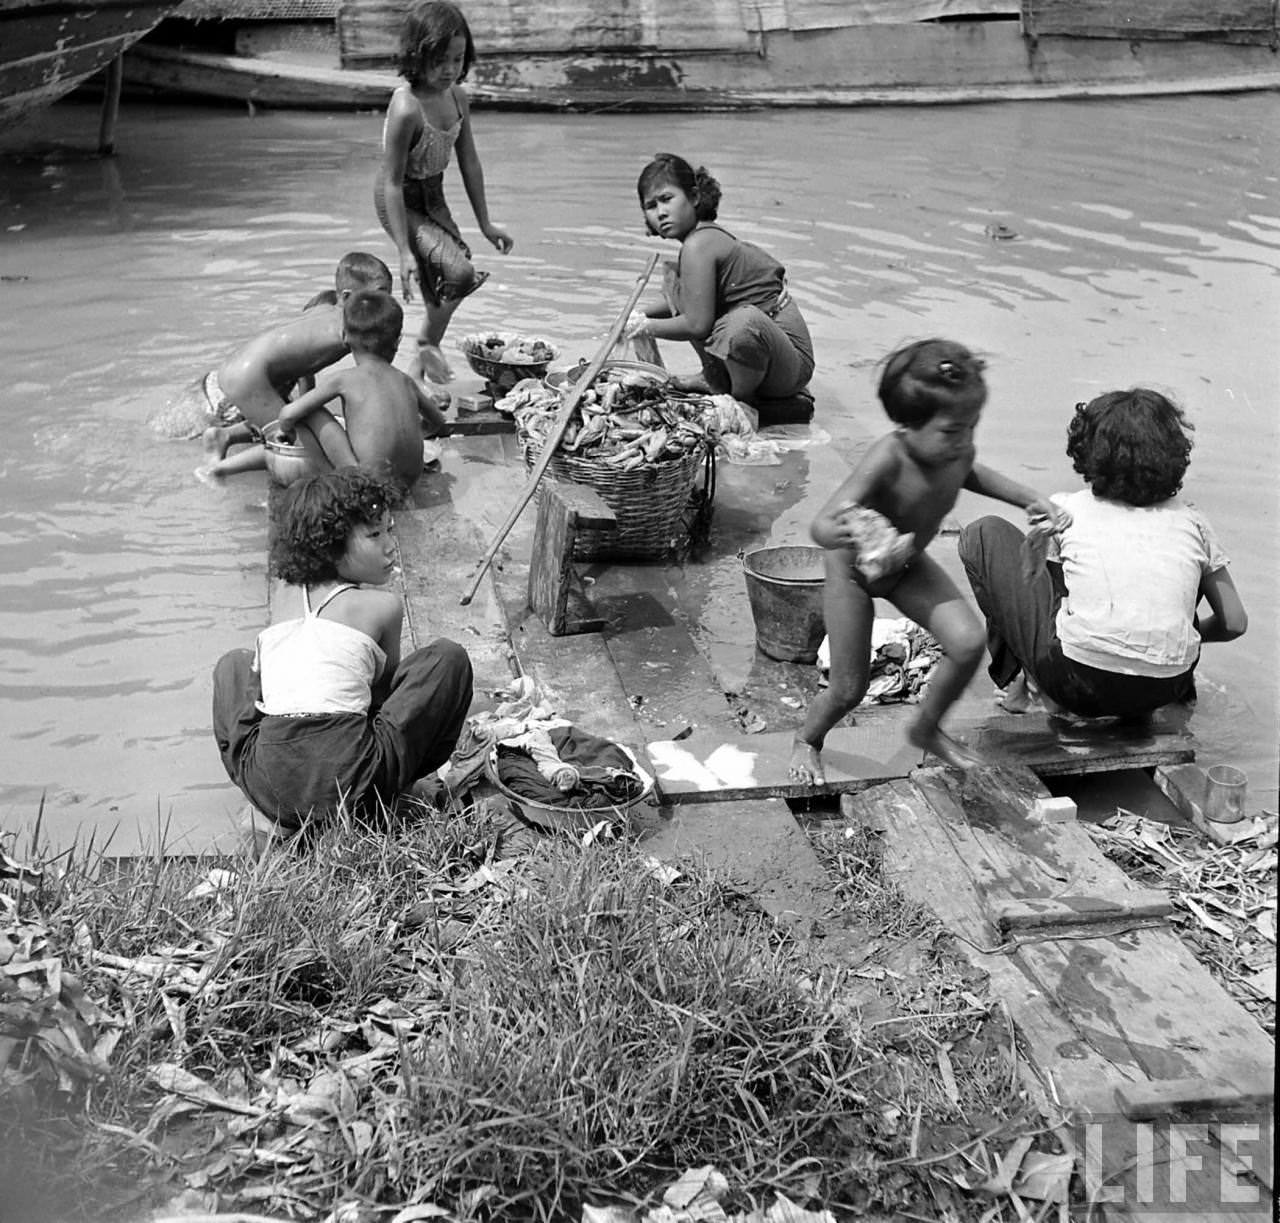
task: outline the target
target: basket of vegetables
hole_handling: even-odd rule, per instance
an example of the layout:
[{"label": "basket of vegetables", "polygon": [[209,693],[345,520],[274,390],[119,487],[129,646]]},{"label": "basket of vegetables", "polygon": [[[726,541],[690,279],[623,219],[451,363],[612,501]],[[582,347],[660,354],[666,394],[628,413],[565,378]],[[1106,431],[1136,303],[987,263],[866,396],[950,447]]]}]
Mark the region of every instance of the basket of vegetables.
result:
[{"label": "basket of vegetables", "polygon": [[473,371],[485,379],[502,393],[506,393],[522,379],[544,377],[550,364],[558,356],[558,350],[544,340],[526,336],[486,333],[466,336],[460,342],[460,347]]},{"label": "basket of vegetables", "polygon": [[[697,529],[708,524],[714,495],[714,440],[704,420],[710,402],[704,397],[673,393],[665,378],[620,364],[605,368],[583,395],[546,472],[549,477],[594,488],[618,519],[615,531],[579,530],[574,557],[584,560],[606,557],[633,560],[660,559],[685,546]],[[530,470],[538,461],[562,401],[560,392],[538,383],[523,383],[497,406],[513,413],[526,465]]]}]

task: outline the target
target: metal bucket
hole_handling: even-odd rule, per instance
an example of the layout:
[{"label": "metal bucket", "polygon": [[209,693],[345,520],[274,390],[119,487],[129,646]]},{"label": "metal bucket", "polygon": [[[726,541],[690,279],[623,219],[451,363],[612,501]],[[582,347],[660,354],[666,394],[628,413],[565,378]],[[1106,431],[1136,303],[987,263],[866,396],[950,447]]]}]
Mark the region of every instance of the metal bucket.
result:
[{"label": "metal bucket", "polygon": [[279,485],[286,486],[304,475],[313,474],[314,470],[307,451],[303,446],[282,439],[279,425],[274,423],[264,430],[264,443],[266,467],[270,478]]},{"label": "metal bucket", "polygon": [[826,630],[823,612],[824,549],[812,546],[784,546],[757,549],[743,555],[743,569],[756,632],[756,646],[765,654],[780,661],[814,663]]}]

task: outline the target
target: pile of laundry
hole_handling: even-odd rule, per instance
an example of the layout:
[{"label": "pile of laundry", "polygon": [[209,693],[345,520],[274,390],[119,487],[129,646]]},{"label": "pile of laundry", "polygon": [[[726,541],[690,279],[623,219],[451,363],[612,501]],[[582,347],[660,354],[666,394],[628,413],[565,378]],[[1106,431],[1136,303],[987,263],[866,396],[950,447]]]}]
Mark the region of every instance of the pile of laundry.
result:
[{"label": "pile of laundry", "polygon": [[[908,618],[888,618],[876,617],[872,625],[870,677],[868,689],[861,704],[908,702],[918,700],[926,681],[942,655],[942,648],[932,635]],[[830,646],[828,638],[824,638],[819,648],[817,663],[824,687],[830,670]]]},{"label": "pile of laundry", "polygon": [[471,716],[453,754],[437,774],[455,800],[462,798],[485,777],[517,796],[548,806],[577,811],[594,811],[628,806],[646,797],[654,784],[627,747],[574,726],[541,697],[531,677],[520,677],[498,694],[501,699],[494,709]]},{"label": "pile of laundry", "polygon": [[[763,438],[757,431],[758,413],[729,394],[702,395],[673,392],[652,376],[625,370],[607,371],[583,395],[563,435],[559,450],[628,470],[650,463],[679,456],[703,442],[713,446],[719,458],[741,465],[777,465],[784,440]],[[514,417],[520,441],[539,451],[553,428],[563,401],[561,391],[536,378],[521,380],[494,405],[497,410]]]}]

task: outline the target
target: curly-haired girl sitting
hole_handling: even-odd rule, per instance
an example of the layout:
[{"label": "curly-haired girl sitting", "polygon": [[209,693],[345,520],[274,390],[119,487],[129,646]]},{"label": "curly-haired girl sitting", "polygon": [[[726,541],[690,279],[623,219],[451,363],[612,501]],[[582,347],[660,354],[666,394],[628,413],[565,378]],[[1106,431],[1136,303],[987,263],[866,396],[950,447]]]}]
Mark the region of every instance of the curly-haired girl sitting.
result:
[{"label": "curly-haired girl sitting", "polygon": [[[1231,640],[1245,633],[1247,617],[1214,532],[1200,511],[1177,497],[1191,454],[1190,426],[1181,410],[1155,390],[1139,388],[1107,393],[1077,407],[1068,429],[1067,453],[1090,488],[1052,498],[1072,519],[1041,553],[1012,523],[983,517],[961,531],[960,555],[987,625],[991,677],[1004,692],[1004,707],[1020,712],[1029,705],[1028,682],[1038,690],[1046,709],[1089,717],[1139,718],[1163,705],[1194,698],[1194,672],[1202,642]],[[1202,599],[1209,610],[1196,615]]]},{"label": "curly-haired girl sitting", "polygon": [[269,553],[273,574],[300,590],[300,616],[275,621],[258,636],[255,650],[235,649],[219,659],[214,676],[213,725],[226,772],[254,806],[287,833],[341,807],[364,819],[388,810],[402,791],[449,759],[461,732],[472,698],[472,669],[466,651],[454,642],[439,638],[400,660],[403,607],[398,594],[373,588],[387,583],[394,568],[387,485],[361,470],[349,468],[301,479],[284,490]]}]

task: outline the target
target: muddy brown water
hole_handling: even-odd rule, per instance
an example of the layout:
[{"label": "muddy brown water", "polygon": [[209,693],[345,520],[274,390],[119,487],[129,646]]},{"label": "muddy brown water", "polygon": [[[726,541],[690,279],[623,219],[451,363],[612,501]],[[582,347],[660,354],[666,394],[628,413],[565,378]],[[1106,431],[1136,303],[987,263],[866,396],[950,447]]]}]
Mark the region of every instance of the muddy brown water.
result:
[{"label": "muddy brown water", "polygon": [[[875,361],[903,340],[939,333],[965,340],[988,358],[992,396],[978,438],[983,459],[1051,492],[1079,486],[1062,450],[1071,405],[1108,388],[1149,382],[1178,396],[1198,426],[1186,493],[1206,511],[1223,539],[1252,621],[1243,641],[1205,649],[1193,726],[1202,763],[1232,762],[1250,773],[1251,807],[1275,805],[1277,764],[1277,327],[1280,317],[1280,93],[1173,99],[688,116],[546,116],[482,113],[475,119],[493,213],[517,238],[513,255],[481,254],[494,279],[459,311],[451,336],[512,325],[553,339],[572,357],[591,355],[655,241],[644,236],[634,194],[635,174],[652,153],[667,148],[707,162],[723,184],[722,222],[781,257],[813,331],[819,359],[819,443],[780,467],[734,468],[721,478],[714,543],[722,555],[753,544],[805,542],[807,523],[845,464],[885,425],[872,394]],[[224,831],[240,803],[222,773],[209,731],[210,666],[224,649],[249,642],[264,620],[263,481],[254,475],[212,490],[194,482],[195,444],[158,441],[142,422],[239,339],[290,313],[330,280],[334,261],[351,247],[389,253],[370,204],[380,116],[266,113],[125,104],[113,161],[86,156],[96,130],[95,108],[67,102],[0,139],[0,396],[4,595],[0,608],[0,828],[28,827],[44,799],[46,829],[61,839],[90,832],[124,851],[163,835],[179,849]],[[727,564],[654,573],[654,586],[683,589],[690,629],[731,691],[747,685],[756,662],[741,570]],[[479,241],[456,176],[446,184],[467,234]],[[962,521],[987,509],[969,498],[957,507]]]}]

